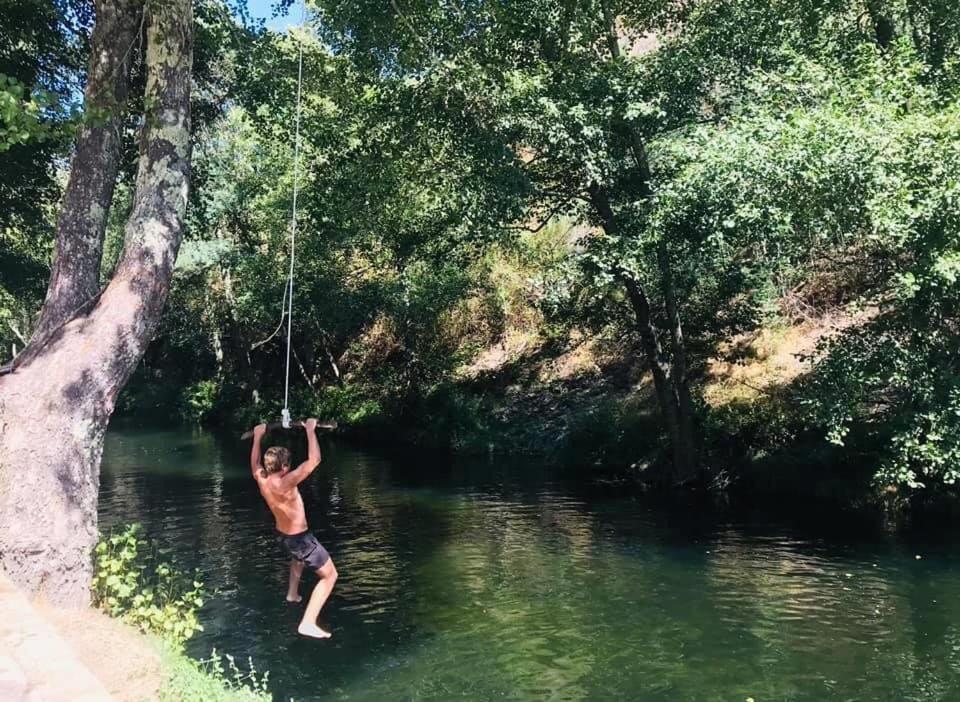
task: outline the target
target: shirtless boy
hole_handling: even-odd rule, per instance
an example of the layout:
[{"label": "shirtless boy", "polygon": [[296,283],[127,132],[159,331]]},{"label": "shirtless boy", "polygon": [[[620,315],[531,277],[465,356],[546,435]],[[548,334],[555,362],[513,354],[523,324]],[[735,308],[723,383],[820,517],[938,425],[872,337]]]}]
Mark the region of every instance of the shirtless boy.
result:
[{"label": "shirtless boy", "polygon": [[298,486],[314,471],[322,459],[316,433],[316,418],[304,421],[308,444],[308,458],[294,470],[290,470],[290,451],[282,447],[268,447],[261,460],[261,441],[266,431],[266,424],[255,426],[250,462],[253,476],[276,521],[277,539],[284,552],[291,557],[287,598],[287,602],[300,602],[299,583],[305,564],[317,573],[319,580],[310,597],[298,629],[301,635],[317,638],[329,638],[332,634],[317,626],[317,619],[337,580],[337,571],[327,551],[308,529],[303,502]]}]

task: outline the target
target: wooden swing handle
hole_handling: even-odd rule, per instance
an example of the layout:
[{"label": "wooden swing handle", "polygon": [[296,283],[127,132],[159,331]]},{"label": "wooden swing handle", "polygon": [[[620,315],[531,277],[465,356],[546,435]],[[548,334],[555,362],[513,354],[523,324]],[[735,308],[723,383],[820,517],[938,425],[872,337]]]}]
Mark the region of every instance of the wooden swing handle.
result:
[{"label": "wooden swing handle", "polygon": [[[331,420],[318,421],[316,427],[319,430],[324,430],[328,431],[335,430],[338,426],[338,422]],[[282,422],[278,421],[266,424],[268,432],[283,428]],[[304,420],[295,420],[290,423],[290,428],[302,428],[304,424]],[[241,440],[246,440],[252,438],[254,431],[251,429],[241,435]]]}]

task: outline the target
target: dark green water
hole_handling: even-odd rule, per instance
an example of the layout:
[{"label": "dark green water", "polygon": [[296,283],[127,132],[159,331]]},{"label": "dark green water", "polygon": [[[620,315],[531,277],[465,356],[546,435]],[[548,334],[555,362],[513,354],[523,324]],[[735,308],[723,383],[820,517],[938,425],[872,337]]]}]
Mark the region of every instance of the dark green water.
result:
[{"label": "dark green water", "polygon": [[558,479],[531,463],[394,460],[341,445],[326,445],[324,464],[303,487],[310,524],[336,561],[341,578],[322,619],[335,633],[329,643],[298,639],[294,633],[300,609],[283,603],[286,567],[273,542],[271,521],[248,474],[243,447],[202,433],[118,430],[110,434],[105,452],[100,504],[102,527],[135,520],[174,550],[183,565],[199,567],[218,594],[201,613],[207,629],[190,644],[194,655],[207,655],[214,646],[270,670],[274,693],[285,698],[362,700],[447,699],[656,700],[960,700],[960,560],[955,537],[894,537],[871,525],[817,513],[792,518],[775,508],[766,514],[658,507],[652,502]]}]

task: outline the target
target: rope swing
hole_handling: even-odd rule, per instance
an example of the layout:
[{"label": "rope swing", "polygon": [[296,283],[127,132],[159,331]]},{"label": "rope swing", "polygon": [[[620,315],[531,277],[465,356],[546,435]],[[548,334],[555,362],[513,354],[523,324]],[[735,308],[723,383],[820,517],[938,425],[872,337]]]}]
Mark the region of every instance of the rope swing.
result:
[{"label": "rope swing", "polygon": [[[302,94],[303,74],[303,40],[301,35],[298,39],[298,68],[295,119],[294,174],[291,221],[290,232],[290,260],[288,282],[285,297],[287,306],[285,312],[287,316],[287,343],[286,358],[284,404],[281,414],[282,426],[290,429],[291,421],[289,406],[290,372],[292,345],[292,320],[296,237],[298,225],[298,203],[300,172]],[[306,19],[305,0],[301,0],[300,30],[305,29]]]},{"label": "rope swing", "polygon": [[[292,333],[294,286],[294,277],[296,258],[296,241],[298,230],[298,205],[301,170],[301,125],[303,74],[303,39],[301,35],[298,39],[298,61],[295,124],[292,207],[290,225],[290,256],[288,276],[281,305],[282,311],[280,323],[270,336],[252,346],[251,350],[263,345],[273,339],[281,331],[286,316],[287,331],[284,401],[280,422],[267,423],[267,430],[286,429],[303,425],[303,421],[292,421],[289,407],[290,389],[290,375],[292,352]],[[299,27],[302,33],[306,26],[306,0],[302,0]],[[337,428],[337,421],[322,421],[317,424],[317,429],[332,430]],[[241,435],[244,440],[253,436],[253,429]]]}]

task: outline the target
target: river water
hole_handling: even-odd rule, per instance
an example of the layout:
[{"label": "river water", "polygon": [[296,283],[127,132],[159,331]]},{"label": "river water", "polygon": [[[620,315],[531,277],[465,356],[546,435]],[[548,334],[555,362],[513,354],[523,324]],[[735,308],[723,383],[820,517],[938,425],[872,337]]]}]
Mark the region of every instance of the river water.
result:
[{"label": "river water", "polygon": [[873,525],[820,510],[760,513],[663,504],[560,477],[531,461],[396,457],[337,444],[324,444],[324,463],[302,487],[310,524],[335,559],[341,579],[320,621],[335,632],[325,643],[296,637],[299,607],[284,603],[286,564],[275,547],[270,517],[250,477],[243,445],[194,430],[111,430],[104,454],[100,507],[101,528],[137,520],[186,567],[198,567],[215,594],[200,614],[206,629],[189,643],[190,653],[202,658],[215,647],[270,671],[271,687],[278,699],[405,700],[409,699],[694,700],[960,700],[960,561],[956,537],[896,537]]}]

